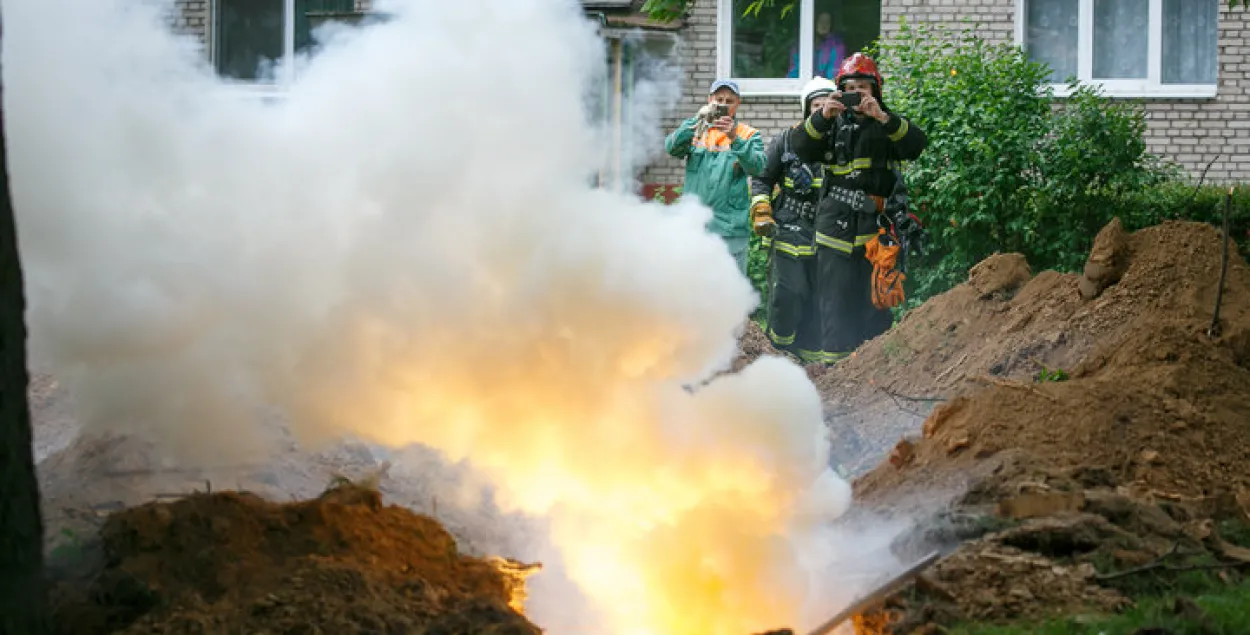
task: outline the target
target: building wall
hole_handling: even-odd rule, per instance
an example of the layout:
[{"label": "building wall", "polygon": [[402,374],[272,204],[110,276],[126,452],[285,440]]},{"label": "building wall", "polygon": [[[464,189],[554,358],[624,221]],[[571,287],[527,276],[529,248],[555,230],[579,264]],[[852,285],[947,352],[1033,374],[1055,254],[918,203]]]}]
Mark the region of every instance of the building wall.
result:
[{"label": "building wall", "polygon": [[[1206,178],[1210,182],[1250,181],[1250,10],[1230,10],[1224,5],[1220,14],[1220,82],[1218,95],[1215,99],[1155,100],[1146,101],[1148,150],[1175,160],[1196,176],[1210,163]],[[715,78],[716,48],[716,0],[694,0],[678,49],[683,68],[682,98],[671,114],[663,119],[661,134],[653,140],[661,156],[642,174],[642,183],[654,185],[679,185],[683,178],[683,163],[662,154],[662,137],[706,102],[706,89]],[[882,0],[882,32],[885,37],[897,32],[900,16],[913,23],[943,24],[954,28],[976,24],[983,35],[994,42],[1012,42],[1014,37],[1015,0]],[[740,119],[760,129],[766,141],[799,117],[797,97],[748,97],[741,108]],[[181,13],[174,18],[175,30],[197,36],[207,44],[211,28],[211,0],[176,0]],[[358,7],[367,8],[370,0],[357,0]]]},{"label": "building wall", "polygon": [[[909,22],[945,23],[956,27],[965,19],[979,24],[985,37],[993,41],[1009,42],[1014,36],[1014,0],[882,0],[882,34],[887,37],[898,30],[899,18],[904,15]],[[717,27],[716,22],[717,0],[695,0],[682,35],[681,60],[687,70],[682,100],[673,116],[665,119],[665,134],[675,128],[683,118],[691,116],[706,100],[706,90],[715,77]],[[801,113],[797,97],[746,97],[740,111],[740,117],[747,123],[760,129],[767,141],[787,126],[796,122]],[[683,179],[683,163],[666,156],[654,163],[643,175],[643,183],[668,186],[679,185]]]},{"label": "building wall", "polygon": [[[683,119],[690,117],[707,101],[707,90],[715,79],[717,26],[716,22],[717,0],[694,0],[683,31],[679,51],[681,64],[688,71],[683,75],[682,98],[671,115],[663,119],[663,131],[654,139],[661,155],[642,175],[642,182],[648,185],[669,187],[679,185],[683,182],[684,163],[662,153],[663,136],[675,129]],[[739,109],[738,117],[744,122],[759,129],[764,136],[765,143],[784,128],[797,122],[801,114],[797,96],[784,98],[770,97],[747,98]],[[651,190],[647,187],[643,192],[649,195]]]},{"label": "building wall", "polygon": [[[1148,125],[1146,136],[1149,151],[1176,161],[1197,178],[1210,163],[1206,176],[1208,182],[1250,182],[1250,9],[1232,10],[1221,0],[1219,32],[1219,86],[1215,99],[1161,99],[1144,101]],[[1016,0],[884,0],[882,14],[884,36],[898,31],[898,18],[904,15],[909,22],[926,22],[958,27],[964,17],[979,22],[988,39],[1000,42],[1013,42]]]},{"label": "building wall", "polygon": [[[175,9],[171,21],[174,31],[179,34],[195,36],[205,48],[206,54],[211,50],[210,39],[212,24],[212,0],[175,0]],[[354,5],[357,11],[368,11],[373,0],[354,0]]]},{"label": "building wall", "polygon": [[174,29],[179,34],[196,36],[200,41],[207,48],[211,26],[211,17],[209,5],[211,0],[176,0],[176,10],[172,20]]}]

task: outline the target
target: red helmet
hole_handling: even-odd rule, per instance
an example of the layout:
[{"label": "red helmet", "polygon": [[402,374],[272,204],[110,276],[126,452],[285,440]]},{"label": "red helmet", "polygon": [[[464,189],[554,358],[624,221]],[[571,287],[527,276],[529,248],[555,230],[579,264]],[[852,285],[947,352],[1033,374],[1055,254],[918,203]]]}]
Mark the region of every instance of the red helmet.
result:
[{"label": "red helmet", "polygon": [[857,52],[844,60],[839,69],[835,78],[836,83],[840,88],[847,79],[870,79],[876,82],[878,87],[882,86],[883,81],[874,61],[862,53]]}]

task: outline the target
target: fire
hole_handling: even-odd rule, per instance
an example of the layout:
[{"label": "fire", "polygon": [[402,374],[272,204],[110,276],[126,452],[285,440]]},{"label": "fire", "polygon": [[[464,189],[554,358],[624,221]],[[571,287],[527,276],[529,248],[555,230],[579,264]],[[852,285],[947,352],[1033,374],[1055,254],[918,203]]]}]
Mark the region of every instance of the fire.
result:
[{"label": "fire", "polygon": [[[799,367],[777,359],[762,359],[736,375],[723,375],[691,395],[671,376],[651,337],[642,337],[644,356],[624,338],[597,342],[605,351],[584,348],[577,363],[542,346],[530,353],[507,351],[490,364],[480,366],[464,355],[412,356],[388,375],[387,389],[361,387],[371,398],[349,404],[328,400],[318,404],[324,413],[381,423],[370,430],[384,443],[399,446],[416,441],[441,449],[454,462],[465,458],[490,477],[503,508],[545,517],[568,576],[593,606],[606,635],[747,635],[798,623],[809,595],[812,560],[794,540],[846,510],[850,487],[830,471],[819,397]],[[560,598],[530,597],[530,604],[559,604]],[[525,613],[542,625],[542,612],[531,607]],[[604,352],[625,363],[597,363]],[[330,399],[334,391],[316,391]]]},{"label": "fire", "polygon": [[855,635],[889,635],[891,625],[897,622],[896,616],[888,611],[878,611],[869,613],[856,615],[852,618],[852,623]]},{"label": "fire", "polygon": [[509,597],[508,605],[511,609],[519,614],[525,615],[525,603],[528,597],[525,584],[526,579],[541,569],[541,563],[523,563],[513,559],[500,557],[492,557],[487,560],[499,570],[502,575],[507,593]]}]

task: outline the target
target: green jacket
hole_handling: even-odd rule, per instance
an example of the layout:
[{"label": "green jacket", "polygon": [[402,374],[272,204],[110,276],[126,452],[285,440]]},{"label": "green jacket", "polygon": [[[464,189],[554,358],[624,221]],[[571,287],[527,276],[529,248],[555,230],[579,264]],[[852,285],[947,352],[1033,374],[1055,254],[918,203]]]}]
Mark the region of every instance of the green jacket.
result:
[{"label": "green jacket", "polygon": [[749,214],[750,197],[748,176],[759,176],[765,168],[766,160],[763,144],[759,131],[743,123],[737,123],[737,138],[732,142],[719,130],[710,127],[699,139],[694,139],[699,118],[693,117],[686,120],[665,139],[665,149],[672,156],[686,159],[685,177],[682,195],[693,195],[713,210],[713,217],[707,226],[710,231],[724,237],[748,237],[751,233]]}]

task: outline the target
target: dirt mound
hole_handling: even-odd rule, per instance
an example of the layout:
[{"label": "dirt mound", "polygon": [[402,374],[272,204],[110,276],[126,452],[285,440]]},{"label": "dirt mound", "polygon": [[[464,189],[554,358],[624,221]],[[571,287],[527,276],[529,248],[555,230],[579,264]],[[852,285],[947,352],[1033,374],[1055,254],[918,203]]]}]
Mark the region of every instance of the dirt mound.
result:
[{"label": "dirt mound", "polygon": [[511,561],[479,559],[459,554],[454,538],[436,521],[397,506],[384,506],[378,491],[345,483],[313,500],[279,505],[245,493],[197,494],[171,503],[150,503],[111,515],[102,528],[99,545],[82,549],[84,556],[95,554],[96,562],[81,565],[81,572],[69,571],[54,589],[54,605],[60,633],[99,633],[449,633],[534,634],[541,632],[518,613],[529,567]]},{"label": "dirt mound", "polygon": [[970,281],[910,312],[895,329],[869,343],[817,382],[829,403],[831,425],[840,445],[850,438],[860,445],[854,493],[862,505],[891,514],[915,514],[920,502],[945,497],[956,514],[977,519],[973,530],[951,528],[949,519],[937,518],[898,542],[897,549],[915,556],[937,545],[949,554],[914,591],[904,615],[911,625],[967,619],[1012,619],[1075,611],[1108,611],[1127,604],[1115,572],[1177,556],[1227,561],[1235,552],[1210,529],[1216,521],[1250,522],[1250,354],[1250,271],[1234,246],[1230,255],[1217,337],[1209,336],[1220,270],[1220,234],[1206,223],[1170,222],[1126,235],[1116,222],[1101,231],[1082,275],[1046,271],[1032,277],[1025,259],[1013,254],[993,256],[970,271]]},{"label": "dirt mound", "polygon": [[737,372],[759,358],[766,355],[785,356],[784,352],[778,351],[769,340],[766,334],[759,324],[752,320],[746,323],[744,333],[739,337],[738,354],[732,364],[730,372]]},{"label": "dirt mound", "polygon": [[[928,483],[953,473],[968,473],[979,463],[1001,465],[999,454],[1021,455],[1032,474],[1009,477],[999,470],[1000,495],[1021,479],[1064,478],[1084,487],[1130,486],[1143,493],[1156,492],[1189,498],[1214,495],[1219,489],[1250,490],[1250,429],[1243,425],[1250,412],[1250,350],[1250,271],[1238,254],[1232,254],[1221,310],[1223,336],[1208,337],[1220,261],[1219,234],[1207,225],[1171,222],[1129,236],[1129,263],[1118,282],[1090,301],[1081,300],[1076,278],[1046,272],[1027,283],[1010,300],[997,300],[960,287],[917,310],[893,336],[924,340],[924,329],[951,333],[972,327],[981,343],[939,353],[940,344],[914,366],[927,366],[946,354],[964,361],[943,379],[915,382],[928,391],[957,392],[928,416],[902,470],[896,465],[880,466],[856,485],[863,498],[912,483]],[[863,366],[886,361],[873,355],[875,342],[855,362]]]},{"label": "dirt mound", "polygon": [[[1187,378],[1191,365],[1199,366],[1202,377],[1220,377],[1211,392],[1239,386],[1250,354],[1247,324],[1250,307],[1250,272],[1234,248],[1221,309],[1223,337],[1209,342],[1204,333],[1210,322],[1220,267],[1220,233],[1202,223],[1170,222],[1116,238],[1112,230],[1096,247],[1088,269],[1098,277],[1099,295],[1087,301],[1081,294],[1083,275],[1044,271],[1020,284],[1028,265],[1015,255],[997,255],[978,265],[971,280],[909,312],[895,328],[861,347],[855,355],[818,379],[818,386],[828,401],[831,427],[838,436],[853,438],[863,449],[856,457],[843,457],[850,472],[859,474],[878,465],[900,438],[915,434],[937,404],[992,387],[983,399],[996,400],[989,410],[1031,408],[1050,413],[1052,402],[1071,406],[1053,413],[1084,420],[1107,405],[1124,404],[1128,418],[1165,408],[1186,416],[1188,404],[1205,399],[1207,389],[1196,386],[1199,377]],[[1040,374],[1053,374],[1082,380],[1063,389],[1050,384],[1023,389],[1014,384],[1033,384]],[[1121,375],[1148,372],[1147,385],[1130,390],[1115,385]],[[1215,404],[1203,401],[1204,416],[1222,417]],[[1233,413],[1245,412],[1242,401],[1228,404]],[[962,445],[955,431],[942,440]],[[1100,421],[1090,421],[1086,428],[1103,429]],[[1069,399],[1084,396],[1086,409]],[[1004,448],[1018,443],[1004,436]],[[1109,368],[1094,368],[1103,359]],[[969,421],[980,416],[970,410]]]}]

